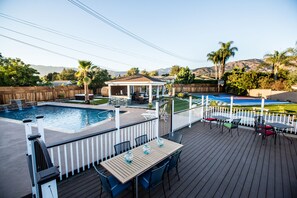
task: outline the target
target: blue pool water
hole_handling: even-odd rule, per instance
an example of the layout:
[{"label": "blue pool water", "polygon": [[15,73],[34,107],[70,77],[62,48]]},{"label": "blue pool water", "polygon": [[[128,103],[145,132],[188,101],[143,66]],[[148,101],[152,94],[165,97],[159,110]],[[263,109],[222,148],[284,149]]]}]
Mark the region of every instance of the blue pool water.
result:
[{"label": "blue pool water", "polygon": [[68,132],[77,132],[84,128],[88,126],[104,120],[114,115],[113,111],[100,110],[96,109],[75,108],[45,105],[46,106],[40,106],[33,108],[25,109],[21,110],[17,110],[6,112],[0,112],[0,117],[8,118],[17,120],[30,119],[35,120],[36,115],[44,115],[44,127],[51,129],[61,129]]},{"label": "blue pool water", "polygon": [[[233,105],[243,105],[247,106],[251,105],[261,105],[261,99],[259,98],[244,97],[238,96],[234,96],[233,101]],[[225,94],[219,94],[215,95],[208,95],[208,97],[210,101],[212,100],[217,101],[224,104],[230,105],[231,99],[230,100],[231,95]],[[290,102],[281,102],[276,100],[272,100],[266,99],[265,101],[265,105],[276,104],[287,104]],[[203,95],[194,93],[191,95],[194,95],[198,97],[200,97]],[[203,96],[206,97],[206,95]]]}]

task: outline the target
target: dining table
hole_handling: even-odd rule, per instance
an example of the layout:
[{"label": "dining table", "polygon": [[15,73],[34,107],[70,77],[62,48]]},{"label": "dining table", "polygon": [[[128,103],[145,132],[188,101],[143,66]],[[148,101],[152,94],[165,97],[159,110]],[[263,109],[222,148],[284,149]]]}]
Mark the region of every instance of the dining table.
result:
[{"label": "dining table", "polygon": [[183,145],[163,138],[162,137],[163,143],[162,147],[158,145],[156,139],[150,141],[146,144],[151,148],[149,154],[145,154],[143,148],[144,145],[141,145],[132,149],[129,152],[133,153],[133,158],[132,162],[128,163],[125,159],[125,153],[120,154],[100,163],[105,169],[118,179],[121,183],[125,183],[135,178],[135,190],[136,198],[138,197],[138,176],[149,170],[156,165],[170,156],[177,151],[183,147]]},{"label": "dining table", "polygon": [[294,126],[278,122],[267,122],[266,125],[268,125],[274,128],[275,132],[279,134],[281,134],[292,143],[293,142],[292,139],[291,139],[284,134],[284,131],[287,129],[294,128]]}]

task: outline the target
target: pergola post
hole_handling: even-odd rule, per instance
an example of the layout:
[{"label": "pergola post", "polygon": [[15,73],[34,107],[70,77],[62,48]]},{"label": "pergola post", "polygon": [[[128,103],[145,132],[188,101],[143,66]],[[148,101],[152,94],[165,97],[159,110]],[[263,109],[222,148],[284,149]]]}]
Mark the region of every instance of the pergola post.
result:
[{"label": "pergola post", "polygon": [[130,85],[127,85],[127,98],[130,99],[131,99],[130,90]]},{"label": "pergola post", "polygon": [[152,84],[149,84],[149,103],[152,103]]},{"label": "pergola post", "polygon": [[112,85],[108,84],[108,95],[110,99],[111,97],[111,86]]}]

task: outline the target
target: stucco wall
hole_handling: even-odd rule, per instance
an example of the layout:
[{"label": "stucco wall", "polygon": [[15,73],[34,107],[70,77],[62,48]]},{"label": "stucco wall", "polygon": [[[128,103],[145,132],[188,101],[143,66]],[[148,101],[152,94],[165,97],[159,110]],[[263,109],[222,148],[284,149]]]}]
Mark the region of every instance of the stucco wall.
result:
[{"label": "stucco wall", "polygon": [[297,92],[278,91],[273,91],[270,89],[250,89],[252,90],[248,90],[248,92],[249,96],[256,97],[263,97],[269,99],[277,100],[282,101],[287,101],[296,102],[297,104]]}]

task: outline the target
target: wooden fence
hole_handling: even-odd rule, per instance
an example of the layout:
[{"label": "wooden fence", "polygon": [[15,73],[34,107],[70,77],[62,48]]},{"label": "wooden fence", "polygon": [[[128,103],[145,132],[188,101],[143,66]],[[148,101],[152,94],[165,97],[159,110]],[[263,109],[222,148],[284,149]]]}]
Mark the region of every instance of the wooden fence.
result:
[{"label": "wooden fence", "polygon": [[[174,84],[175,92],[177,93],[181,92],[196,93],[218,93],[218,85],[216,84],[202,84],[199,83],[195,84]],[[220,86],[220,93],[223,89],[224,88]]]},{"label": "wooden fence", "polygon": [[[80,87],[79,87],[75,85],[73,86],[58,86],[54,87],[44,86],[19,87],[0,87],[0,104],[9,104],[11,99],[25,99],[25,101],[55,101],[56,99],[69,98],[74,98],[75,94],[79,94],[84,93],[84,90]],[[92,90],[89,90],[90,93],[92,93]]]}]

